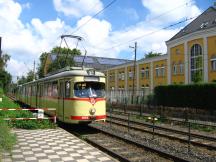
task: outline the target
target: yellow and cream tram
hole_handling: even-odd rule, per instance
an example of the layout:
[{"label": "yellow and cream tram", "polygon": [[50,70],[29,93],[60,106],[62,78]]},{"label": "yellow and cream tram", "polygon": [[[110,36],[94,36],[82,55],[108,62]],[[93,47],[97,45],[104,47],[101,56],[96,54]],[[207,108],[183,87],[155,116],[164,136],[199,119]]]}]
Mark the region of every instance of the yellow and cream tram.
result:
[{"label": "yellow and cream tram", "polygon": [[[32,107],[39,108],[55,108],[56,110],[57,119],[63,122],[70,123],[75,123],[90,122],[94,120],[98,121],[101,120],[105,121],[106,117],[106,112],[105,89],[105,75],[90,68],[74,67],[68,67],[44,78],[21,85],[18,89],[17,99],[22,102]],[[49,114],[51,112],[45,112]]]}]

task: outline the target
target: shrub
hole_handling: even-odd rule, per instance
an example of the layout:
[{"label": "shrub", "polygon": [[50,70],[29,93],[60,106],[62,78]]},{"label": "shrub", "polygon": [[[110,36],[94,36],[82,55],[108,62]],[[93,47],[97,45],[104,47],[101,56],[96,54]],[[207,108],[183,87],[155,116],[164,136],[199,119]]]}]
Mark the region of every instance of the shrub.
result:
[{"label": "shrub", "polygon": [[0,120],[0,152],[4,151],[2,150],[11,151],[13,147],[13,146],[16,142],[16,136],[10,132],[10,130],[8,126],[4,121]]},{"label": "shrub", "polygon": [[183,85],[175,85],[161,86],[155,87],[154,92],[154,100],[156,100],[158,105],[174,107],[190,107],[203,109],[214,110],[215,108],[216,102],[215,98],[216,94],[216,84],[211,83],[213,84],[203,84]]}]

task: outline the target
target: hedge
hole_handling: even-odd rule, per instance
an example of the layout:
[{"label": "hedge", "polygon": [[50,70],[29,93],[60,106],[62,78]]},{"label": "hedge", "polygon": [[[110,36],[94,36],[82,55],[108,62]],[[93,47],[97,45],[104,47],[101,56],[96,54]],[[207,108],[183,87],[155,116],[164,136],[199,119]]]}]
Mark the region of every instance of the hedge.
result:
[{"label": "hedge", "polygon": [[214,83],[211,83],[207,84],[203,84],[183,85],[175,85],[161,86],[155,87],[154,92],[154,98],[156,102],[157,105],[167,106],[174,107],[190,107],[204,109],[212,110],[216,110],[216,84]]}]

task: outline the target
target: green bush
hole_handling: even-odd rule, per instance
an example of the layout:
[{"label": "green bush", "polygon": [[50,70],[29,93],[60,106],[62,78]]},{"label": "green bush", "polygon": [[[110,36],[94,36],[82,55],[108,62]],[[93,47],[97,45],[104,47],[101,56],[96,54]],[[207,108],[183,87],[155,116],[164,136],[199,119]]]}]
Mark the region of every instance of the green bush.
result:
[{"label": "green bush", "polygon": [[4,121],[0,120],[0,152],[4,151],[2,150],[11,151],[13,147],[13,146],[16,142],[16,136],[10,132],[10,128],[8,126]]},{"label": "green bush", "polygon": [[[13,121],[8,121],[9,126],[12,127],[20,128],[25,129],[40,129],[51,128],[55,128],[56,126],[55,124],[48,120],[17,120],[15,121],[11,120]],[[0,111],[0,116],[6,118],[30,118],[34,117],[32,113],[33,112],[27,111],[21,111],[17,110],[19,111]]]},{"label": "green bush", "polygon": [[154,92],[154,99],[158,105],[174,107],[190,107],[204,109],[212,110],[216,110],[215,108],[216,102],[215,95],[216,97],[216,83],[211,83],[213,84],[203,84],[183,85],[175,85],[161,86],[155,87]]}]

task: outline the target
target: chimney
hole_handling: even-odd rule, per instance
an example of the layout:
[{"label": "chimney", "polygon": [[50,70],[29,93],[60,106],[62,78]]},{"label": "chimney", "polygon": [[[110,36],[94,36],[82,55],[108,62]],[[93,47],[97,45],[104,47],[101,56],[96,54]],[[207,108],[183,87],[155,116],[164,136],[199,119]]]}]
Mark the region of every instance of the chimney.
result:
[{"label": "chimney", "polygon": [[2,40],[1,36],[0,39],[0,57],[1,59],[2,51],[1,44]]}]

